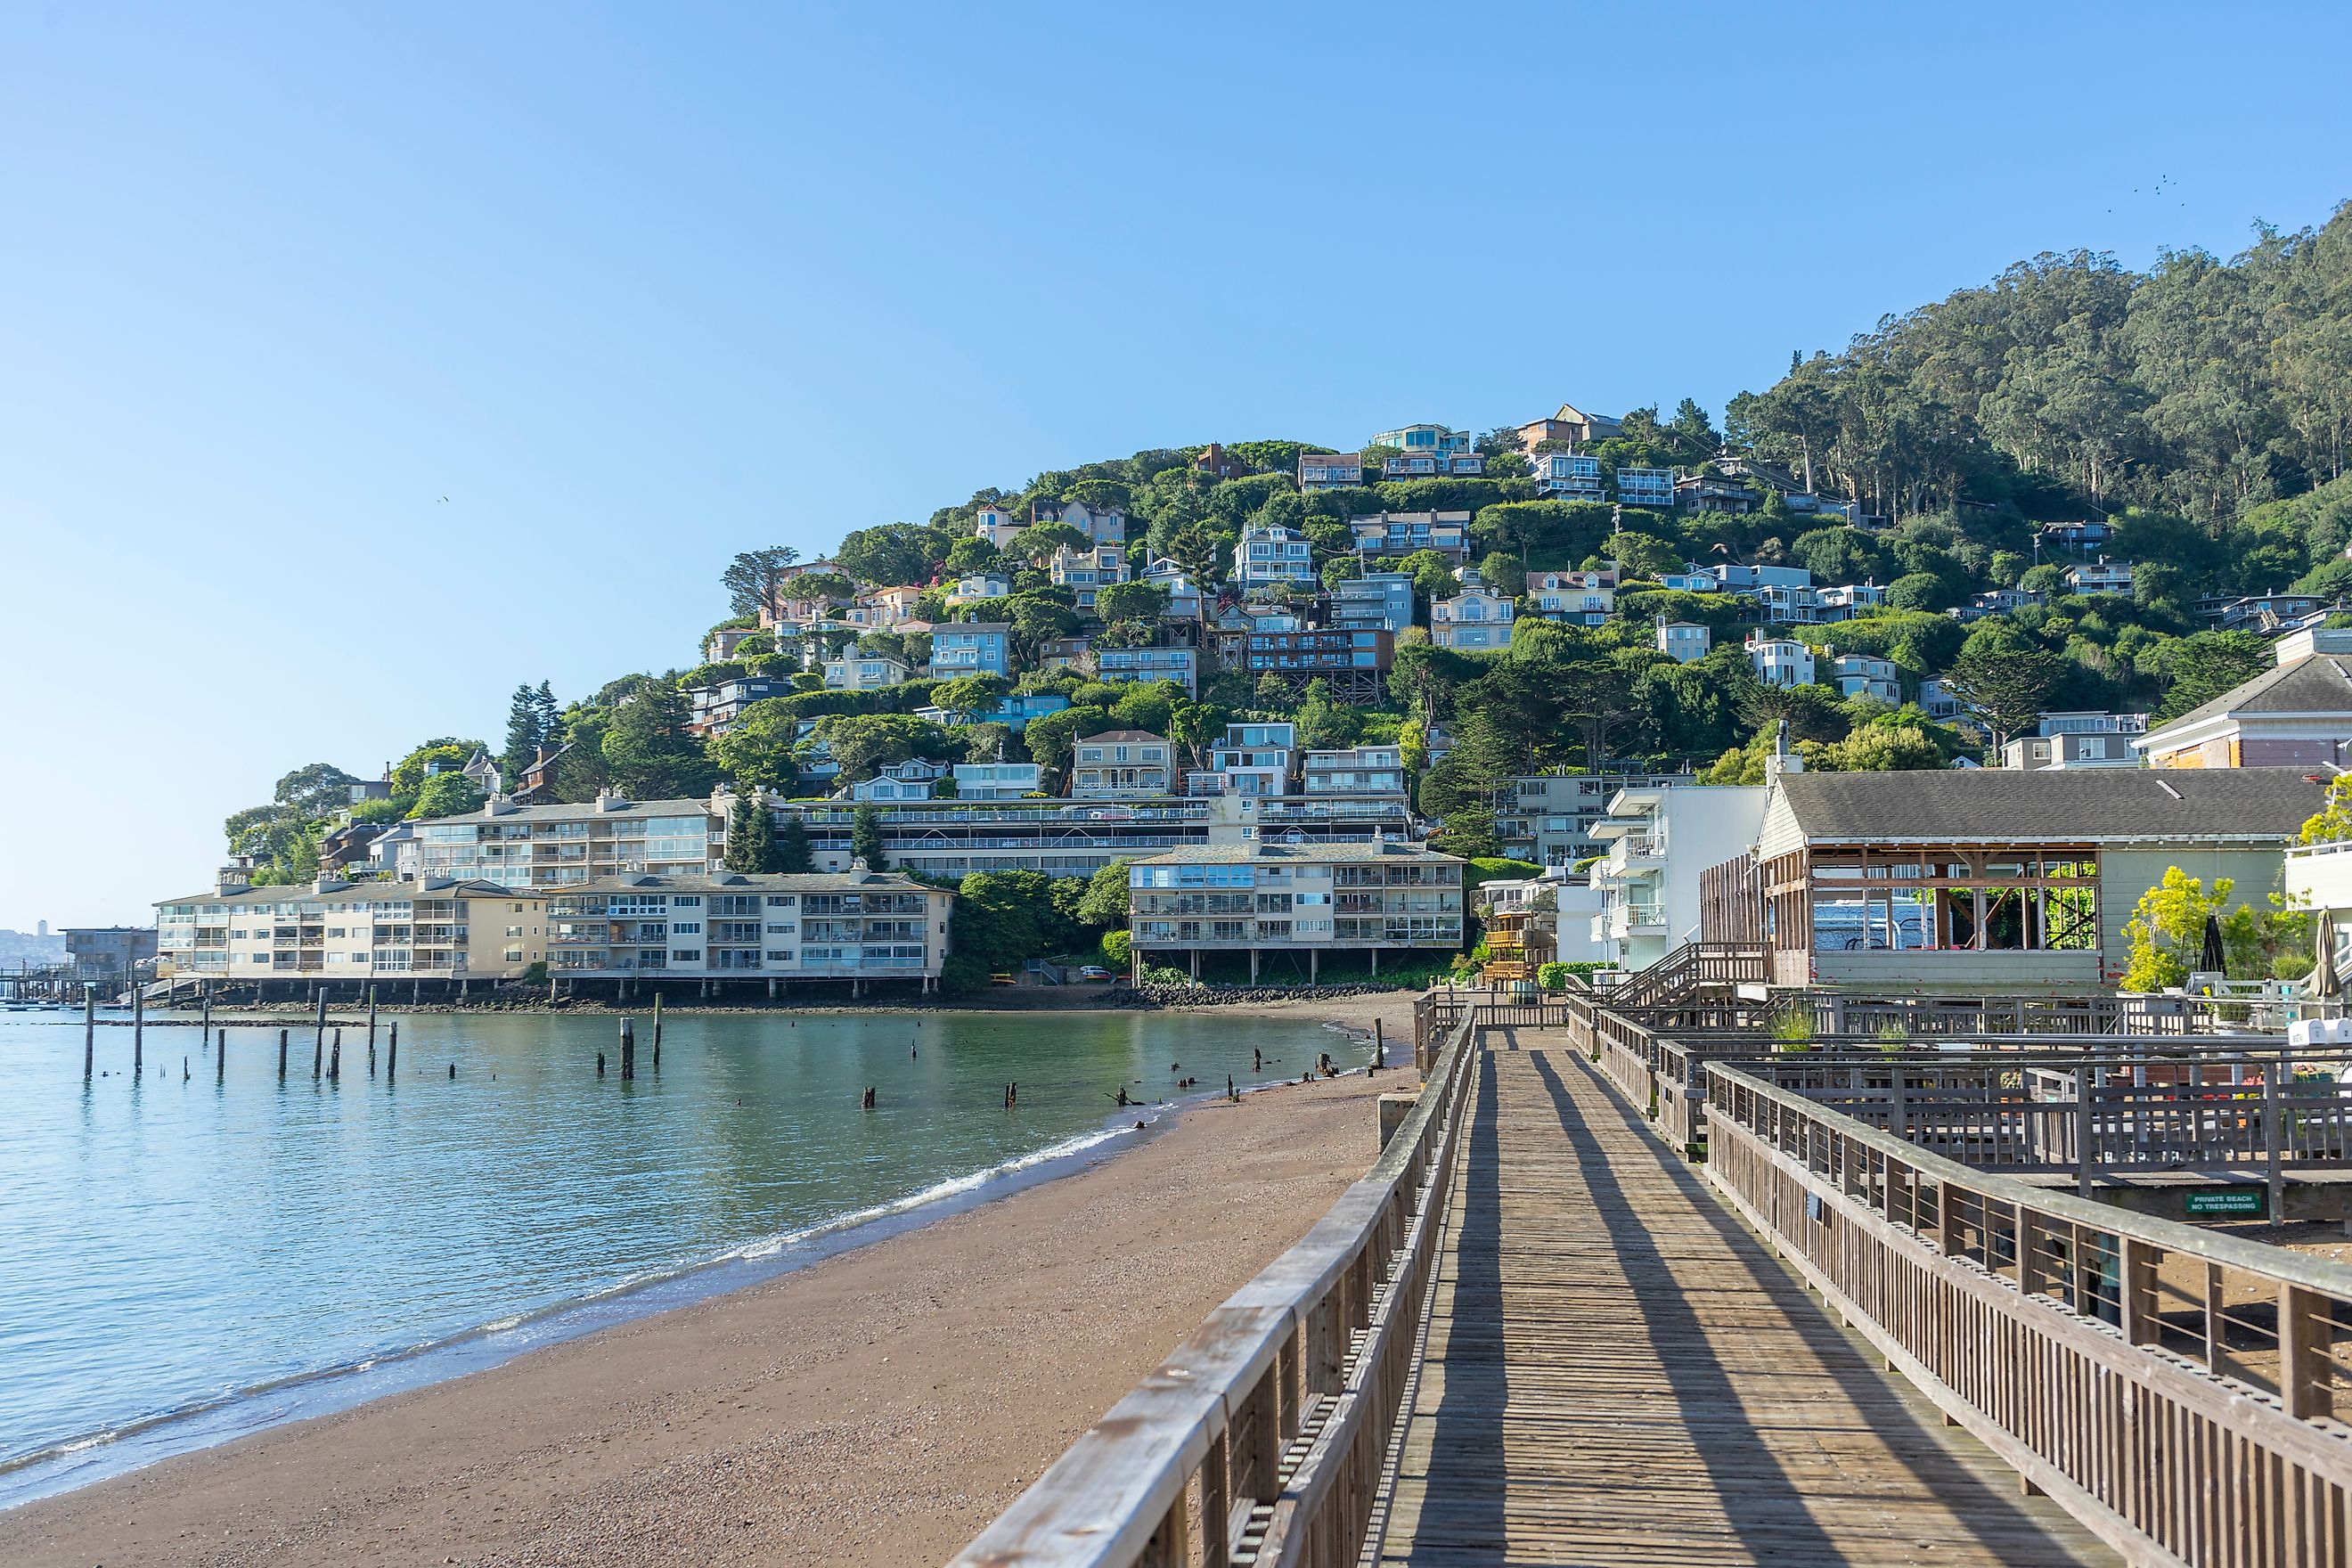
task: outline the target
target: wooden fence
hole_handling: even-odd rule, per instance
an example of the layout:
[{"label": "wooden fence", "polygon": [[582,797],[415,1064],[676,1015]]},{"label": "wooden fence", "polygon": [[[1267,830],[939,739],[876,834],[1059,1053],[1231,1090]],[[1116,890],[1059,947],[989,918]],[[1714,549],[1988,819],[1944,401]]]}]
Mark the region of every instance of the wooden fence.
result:
[{"label": "wooden fence", "polygon": [[1465,1014],[1439,1050],[1418,1103],[1375,1164],[1297,1244],[1215,1310],[1177,1351],[1076,1442],[1007,1511],[953,1559],[953,1568],[1077,1568],[1081,1565],[1219,1568],[1240,1558],[1265,1564],[1352,1564],[1370,1531],[1417,1363],[1417,1343],[1434,1273],[1455,1148],[1475,1068],[1475,1021]]},{"label": "wooden fence", "polygon": [[2041,1189],[1941,1158],[1728,1063],[1707,1064],[1708,1179],[1799,1268],[1837,1309],[1945,1412],[2132,1560],[2249,1568],[2352,1563],[2352,1432],[2336,1418],[2349,1394],[2344,1343],[2352,1328],[2352,1268]]}]

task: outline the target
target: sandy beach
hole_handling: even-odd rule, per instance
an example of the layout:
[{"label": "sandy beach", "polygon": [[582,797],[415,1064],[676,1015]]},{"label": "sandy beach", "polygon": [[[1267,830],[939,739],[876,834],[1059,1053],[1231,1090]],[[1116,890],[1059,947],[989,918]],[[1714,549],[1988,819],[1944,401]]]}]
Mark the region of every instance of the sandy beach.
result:
[{"label": "sandy beach", "polygon": [[[1374,1157],[1373,1096],[1414,1081],[1409,1069],[1276,1089],[1188,1110],[1165,1134],[1079,1173],[834,1258],[771,1282],[549,1348],[471,1376],[267,1432],[0,1515],[0,1564],[584,1563],[936,1564],[965,1542],[1216,1304],[1300,1236]],[[1386,1029],[1391,1061],[1410,1058],[1410,994],[1233,1011],[1236,1028],[1271,1012]]]}]

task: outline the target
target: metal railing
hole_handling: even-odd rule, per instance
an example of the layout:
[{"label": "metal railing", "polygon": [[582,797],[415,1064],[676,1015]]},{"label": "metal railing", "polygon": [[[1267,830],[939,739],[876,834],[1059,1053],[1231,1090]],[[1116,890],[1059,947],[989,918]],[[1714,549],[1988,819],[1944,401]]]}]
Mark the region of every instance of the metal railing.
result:
[{"label": "metal railing", "polygon": [[2044,1189],[1946,1160],[1725,1062],[1706,1067],[1710,1134],[1706,1175],[1852,1323],[1946,1413],[2133,1561],[2251,1565],[2347,1562],[2352,1490],[2352,1431],[2336,1418],[2352,1387],[2344,1342],[2352,1324],[2352,1268]]},{"label": "metal railing", "polygon": [[1082,1436],[1001,1517],[952,1560],[951,1568],[1058,1568],[1199,1562],[1213,1568],[1244,1558],[1263,1565],[1355,1563],[1371,1532],[1440,1244],[1454,1151],[1476,1057],[1466,1016],[1447,1042],[1416,1106],[1374,1165],[1301,1240],[1214,1311],[1191,1337]]}]

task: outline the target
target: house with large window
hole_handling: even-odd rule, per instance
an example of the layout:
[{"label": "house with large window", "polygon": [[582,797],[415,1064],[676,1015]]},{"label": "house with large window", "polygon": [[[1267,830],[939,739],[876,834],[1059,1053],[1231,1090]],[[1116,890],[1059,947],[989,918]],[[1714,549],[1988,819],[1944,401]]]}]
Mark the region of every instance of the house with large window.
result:
[{"label": "house with large window", "polygon": [[1394,662],[1394,636],[1387,631],[1363,628],[1296,627],[1279,630],[1252,630],[1246,635],[1238,662],[1254,681],[1273,675],[1300,690],[1316,679],[1326,679],[1335,699],[1352,703],[1378,702],[1383,697],[1386,678]]},{"label": "house with large window", "polygon": [[1187,696],[1197,695],[1200,674],[1200,650],[1184,646],[1128,647],[1122,648],[1103,647],[1096,651],[1097,679],[1109,684],[1173,680],[1182,687]]},{"label": "house with large window", "polygon": [[1375,973],[1383,956],[1433,958],[1457,951],[1462,942],[1465,861],[1403,842],[1295,844],[1256,841],[1178,850],[1136,861],[1129,871],[1129,937],[1135,963],[1187,963],[1197,976],[1202,953],[1247,954],[1253,981],[1266,962],[1313,984],[1324,955],[1366,954]]},{"label": "house with large window", "polygon": [[2206,882],[2232,879],[2231,903],[2262,906],[2280,888],[2284,850],[2322,804],[2325,784],[2300,767],[2186,771],[2093,768],[1814,773],[1785,771],[1771,784],[1753,847],[1705,873],[1702,940],[1759,943],[1769,951],[1774,984],[1837,985],[1906,994],[1942,988],[1987,994],[2086,990],[2115,984],[2128,963],[2127,925],[2140,898],[2174,867]]},{"label": "house with large window", "polygon": [[1622,466],[1615,471],[1617,500],[1623,505],[1671,510],[1675,500],[1675,471],[1671,468]]},{"label": "house with large window", "polygon": [[1614,611],[1616,573],[1612,571],[1587,571],[1528,573],[1525,574],[1525,595],[1534,609],[1542,618],[1593,627],[1605,624]]},{"label": "house with large window", "polygon": [[1471,514],[1467,510],[1413,512],[1381,512],[1350,517],[1349,524],[1354,548],[1367,557],[1402,557],[1423,550],[1434,550],[1457,565],[1466,558]]},{"label": "house with large window", "polygon": [[1056,550],[1049,564],[1049,578],[1055,586],[1068,589],[1074,596],[1075,606],[1081,614],[1094,614],[1097,591],[1102,587],[1129,581],[1124,550],[1115,545],[1097,545],[1082,552],[1066,547]]},{"label": "house with large window", "polygon": [[1173,746],[1167,738],[1143,731],[1116,730],[1085,737],[1075,743],[1069,794],[1073,799],[1121,800],[1165,797],[1173,794],[1174,776]]},{"label": "house with large window", "polygon": [[904,684],[913,673],[904,661],[892,655],[878,653],[860,653],[852,648],[824,664],[824,676],[827,689],[853,691],[876,690]]},{"label": "house with large window", "polygon": [[1279,524],[1256,524],[1246,527],[1234,546],[1234,580],[1247,589],[1278,584],[1312,587],[1318,583],[1311,545],[1304,533]]},{"label": "house with large window", "polygon": [[1517,603],[1511,598],[1479,583],[1467,584],[1457,595],[1434,601],[1432,606],[1431,638],[1438,647],[1475,651],[1500,649],[1509,644]]},{"label": "house with large window", "polygon": [[1311,450],[1301,452],[1297,461],[1297,481],[1301,491],[1312,491],[1360,486],[1364,480],[1360,452],[1344,453]]},{"label": "house with large window", "polygon": [[1803,643],[1787,638],[1751,637],[1742,645],[1758,680],[1768,686],[1790,687],[1812,683],[1815,678],[1815,659],[1812,650]]},{"label": "house with large window", "polygon": [[1553,499],[1601,500],[1605,492],[1600,458],[1564,451],[1540,452],[1529,458],[1532,480],[1538,494]]},{"label": "house with large window", "polygon": [[1377,629],[1399,634],[1413,624],[1414,600],[1413,578],[1405,573],[1374,572],[1338,582],[1329,588],[1330,620],[1333,626],[1349,629]]},{"label": "house with large window", "polygon": [[976,675],[993,675],[1010,679],[1013,674],[1009,623],[956,622],[938,625],[932,631],[930,673],[940,679]]},{"label": "house with large window", "polygon": [[1622,423],[1621,418],[1585,411],[1570,403],[1562,403],[1552,416],[1522,424],[1517,431],[1526,451],[1532,457],[1541,443],[1562,441],[1586,445],[1622,435]]}]

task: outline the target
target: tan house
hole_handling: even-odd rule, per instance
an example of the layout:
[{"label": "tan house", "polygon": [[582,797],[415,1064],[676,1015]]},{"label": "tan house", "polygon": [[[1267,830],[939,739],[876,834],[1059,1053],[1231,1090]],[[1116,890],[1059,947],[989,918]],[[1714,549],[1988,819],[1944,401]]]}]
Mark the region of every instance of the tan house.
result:
[{"label": "tan house", "polygon": [[325,879],[306,885],[250,887],[226,876],[213,893],[163,900],[158,907],[159,974],[196,974],[233,984],[309,988],[313,983],[511,980],[547,958],[545,894],[482,881],[424,880],[347,882]]},{"label": "tan house", "polygon": [[1166,738],[1143,731],[1118,730],[1086,737],[1076,743],[1070,793],[1073,799],[1129,799],[1164,797],[1174,794],[1173,747]]},{"label": "tan house", "polygon": [[2283,637],[2275,646],[2276,666],[2219,697],[2128,742],[2152,767],[2181,770],[2293,765],[2334,770],[2352,765],[2352,629],[2313,629]]},{"label": "tan house", "polygon": [[1539,444],[1546,441],[1568,441],[1582,445],[1622,435],[1622,421],[1616,417],[1586,412],[1569,403],[1562,403],[1553,416],[1534,420],[1518,427],[1518,436],[1526,450],[1532,455]]}]

